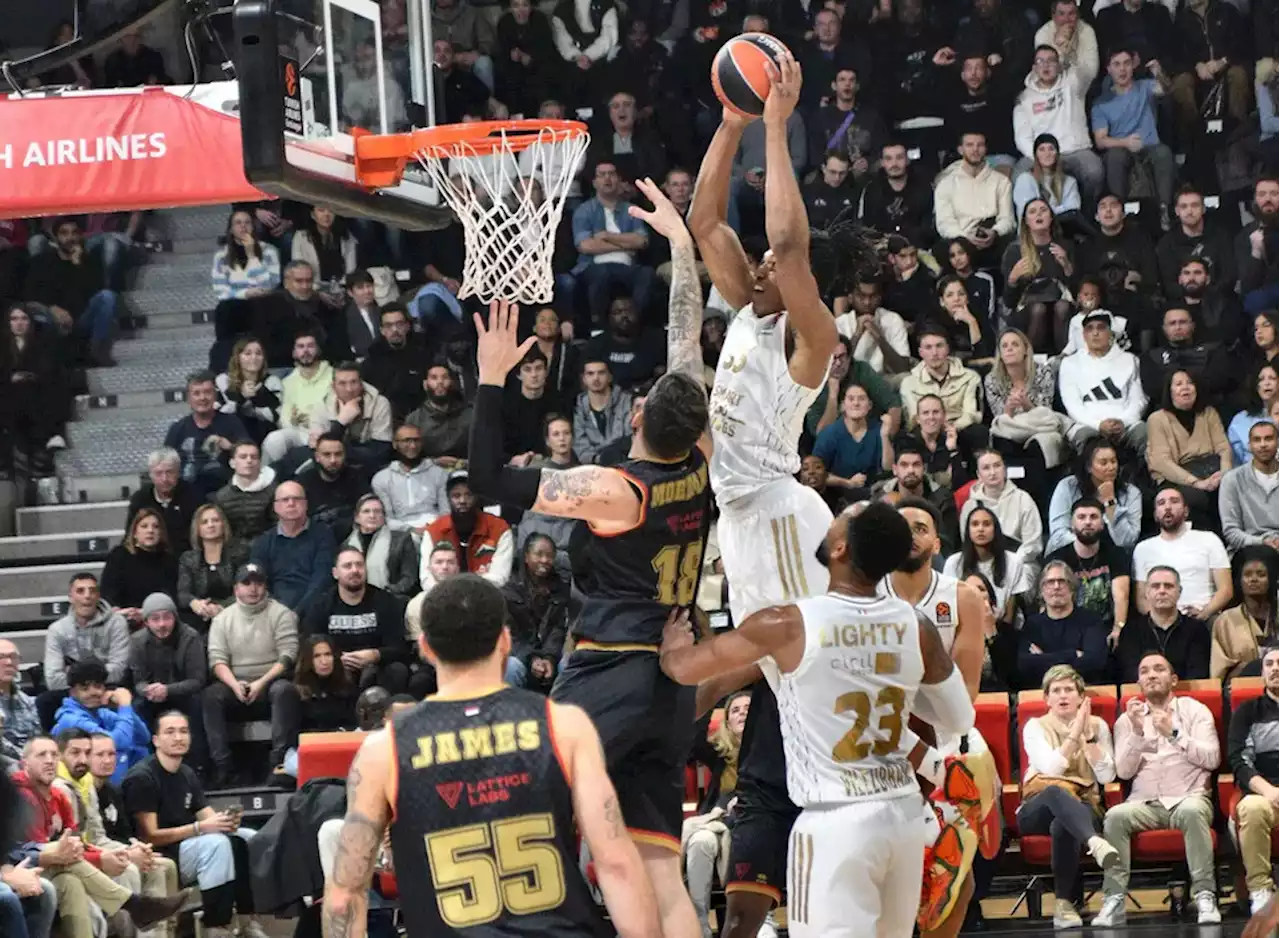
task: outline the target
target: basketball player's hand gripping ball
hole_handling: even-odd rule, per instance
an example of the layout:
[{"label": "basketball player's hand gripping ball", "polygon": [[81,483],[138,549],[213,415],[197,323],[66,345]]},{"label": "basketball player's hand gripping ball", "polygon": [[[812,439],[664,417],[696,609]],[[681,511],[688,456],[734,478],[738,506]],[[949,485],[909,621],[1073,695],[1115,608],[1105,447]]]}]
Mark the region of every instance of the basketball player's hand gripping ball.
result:
[{"label": "basketball player's hand gripping ball", "polygon": [[473,317],[478,338],[477,347],[477,359],[480,384],[503,384],[508,373],[519,364],[537,339],[532,335],[521,344],[518,340],[519,306],[506,301],[495,300],[491,302],[487,329],[482,314],[476,313]]},{"label": "basketball player's hand gripping ball", "polygon": [[777,59],[777,73],[771,77],[771,87],[764,104],[763,117],[766,123],[785,124],[797,106],[802,83],[801,67],[789,50],[784,49]]}]

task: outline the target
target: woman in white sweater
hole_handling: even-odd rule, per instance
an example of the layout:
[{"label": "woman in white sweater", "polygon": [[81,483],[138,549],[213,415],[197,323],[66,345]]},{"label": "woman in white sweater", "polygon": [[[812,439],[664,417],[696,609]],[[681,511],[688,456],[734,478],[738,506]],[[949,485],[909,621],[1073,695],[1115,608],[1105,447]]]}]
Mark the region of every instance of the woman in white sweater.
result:
[{"label": "woman in white sweater", "polygon": [[1003,456],[995,450],[982,450],[976,455],[978,480],[970,489],[968,499],[961,508],[959,522],[962,531],[967,530],[968,517],[977,506],[985,506],[995,514],[1005,535],[1019,542],[1016,553],[1032,578],[1038,575],[1039,562],[1043,546],[1043,528],[1039,508],[1031,496],[1008,480]]}]

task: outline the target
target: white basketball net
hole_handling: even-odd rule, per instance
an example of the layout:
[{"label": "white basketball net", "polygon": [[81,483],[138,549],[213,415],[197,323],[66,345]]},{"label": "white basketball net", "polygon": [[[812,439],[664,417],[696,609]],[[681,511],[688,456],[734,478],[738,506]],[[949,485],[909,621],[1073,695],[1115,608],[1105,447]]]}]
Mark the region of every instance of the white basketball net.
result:
[{"label": "white basketball net", "polygon": [[[555,286],[552,259],[565,200],[591,138],[584,131],[542,128],[536,141],[520,152],[512,151],[506,131],[500,132],[500,142],[492,152],[478,152],[468,141],[421,148],[415,155],[462,224],[465,235],[465,263],[459,298],[475,295],[486,303],[498,299],[527,304],[549,304]],[[516,136],[523,141],[532,135],[527,133]]]}]

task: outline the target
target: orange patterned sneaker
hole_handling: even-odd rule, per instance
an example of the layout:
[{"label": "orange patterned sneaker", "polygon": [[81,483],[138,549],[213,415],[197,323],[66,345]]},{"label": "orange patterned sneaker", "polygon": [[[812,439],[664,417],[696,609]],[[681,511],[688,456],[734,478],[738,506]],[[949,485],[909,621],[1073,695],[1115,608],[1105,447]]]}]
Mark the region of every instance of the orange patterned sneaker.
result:
[{"label": "orange patterned sneaker", "polygon": [[933,845],[926,849],[920,907],[916,921],[923,932],[933,930],[946,920],[953,910],[965,878],[970,871],[977,848],[978,837],[954,809],[947,811],[947,802],[931,805],[938,819],[941,830]]}]

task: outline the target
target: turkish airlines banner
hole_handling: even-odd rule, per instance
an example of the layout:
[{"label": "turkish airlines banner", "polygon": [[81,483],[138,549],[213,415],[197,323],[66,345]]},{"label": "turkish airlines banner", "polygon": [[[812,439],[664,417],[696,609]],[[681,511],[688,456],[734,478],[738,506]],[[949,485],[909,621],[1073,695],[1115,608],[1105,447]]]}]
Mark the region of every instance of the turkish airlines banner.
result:
[{"label": "turkish airlines banner", "polygon": [[187,86],[104,92],[87,92],[0,98],[0,218],[190,206],[259,200],[268,197],[245,181],[239,120],[226,111],[235,107],[235,82],[199,86],[189,99]]}]

